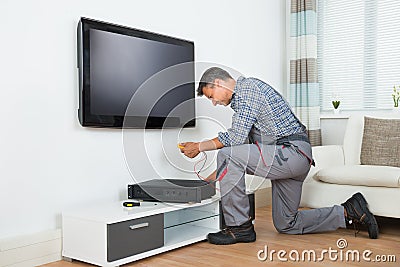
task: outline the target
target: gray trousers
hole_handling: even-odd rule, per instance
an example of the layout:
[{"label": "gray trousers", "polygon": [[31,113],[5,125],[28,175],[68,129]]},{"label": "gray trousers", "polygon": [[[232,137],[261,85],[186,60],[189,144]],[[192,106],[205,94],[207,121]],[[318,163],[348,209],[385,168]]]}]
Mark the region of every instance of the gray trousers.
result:
[{"label": "gray trousers", "polygon": [[271,180],[272,188],[272,214],[274,226],[279,233],[296,234],[312,233],[335,230],[340,227],[345,228],[344,208],[339,205],[323,208],[298,211],[301,195],[303,182],[307,175],[310,168],[310,161],[299,150],[305,153],[308,157],[312,159],[311,145],[304,141],[290,141],[295,146],[286,146],[262,143],[242,145],[222,148],[218,153],[217,160],[217,177],[220,181],[221,198],[223,213],[226,225],[231,226],[240,225],[249,220],[249,202],[246,194],[245,173],[257,175]]}]

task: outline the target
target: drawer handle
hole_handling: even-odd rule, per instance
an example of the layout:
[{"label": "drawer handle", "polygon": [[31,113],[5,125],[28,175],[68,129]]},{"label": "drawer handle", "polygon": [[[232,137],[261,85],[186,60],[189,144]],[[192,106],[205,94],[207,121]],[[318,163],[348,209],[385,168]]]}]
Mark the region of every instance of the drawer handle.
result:
[{"label": "drawer handle", "polygon": [[133,230],[141,228],[148,227],[149,225],[149,223],[147,222],[143,223],[142,223],[134,225],[130,225],[129,227],[132,231]]}]

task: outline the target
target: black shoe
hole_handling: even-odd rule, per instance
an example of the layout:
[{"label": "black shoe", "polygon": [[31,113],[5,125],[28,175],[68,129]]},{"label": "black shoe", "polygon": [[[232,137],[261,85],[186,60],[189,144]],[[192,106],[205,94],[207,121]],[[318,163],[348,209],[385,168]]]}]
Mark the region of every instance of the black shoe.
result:
[{"label": "black shoe", "polygon": [[373,214],[368,210],[368,204],[365,199],[361,193],[356,193],[344,203],[341,204],[345,209],[347,213],[346,219],[349,224],[353,224],[355,229],[356,227],[355,223],[365,224],[368,228],[369,237],[372,239],[378,238],[379,230],[377,222]]},{"label": "black shoe", "polygon": [[226,245],[238,243],[245,243],[254,242],[256,239],[256,232],[254,231],[254,227],[251,220],[250,220],[245,223],[239,226],[228,226],[220,232],[215,233],[211,233],[207,235],[207,239],[210,243],[218,245]]}]

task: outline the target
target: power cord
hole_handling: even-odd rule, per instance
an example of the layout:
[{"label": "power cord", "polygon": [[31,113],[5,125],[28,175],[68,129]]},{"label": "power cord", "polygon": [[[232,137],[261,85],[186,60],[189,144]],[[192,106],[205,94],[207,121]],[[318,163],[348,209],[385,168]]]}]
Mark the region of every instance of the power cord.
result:
[{"label": "power cord", "polygon": [[[197,176],[199,179],[204,181],[206,178],[200,175],[200,174],[205,166],[207,159],[207,155],[203,150],[202,154],[202,158],[194,164],[194,171]],[[199,170],[197,172],[196,169],[197,165],[202,162],[203,162],[203,164]]]}]

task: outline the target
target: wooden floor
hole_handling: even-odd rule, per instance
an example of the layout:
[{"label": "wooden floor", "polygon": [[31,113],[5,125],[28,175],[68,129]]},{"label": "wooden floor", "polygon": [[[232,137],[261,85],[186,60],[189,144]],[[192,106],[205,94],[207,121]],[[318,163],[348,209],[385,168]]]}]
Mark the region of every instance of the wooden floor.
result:
[{"label": "wooden floor", "polygon": [[[369,239],[366,231],[360,231],[356,238],[352,229],[342,229],[332,232],[319,234],[297,235],[278,234],[272,224],[271,209],[269,205],[267,207],[257,208],[255,226],[257,234],[257,241],[253,243],[218,246],[210,244],[204,241],[178,249],[153,256],[124,266],[161,266],[165,267],[170,266],[241,266],[294,266],[329,266],[400,266],[400,219],[377,218],[381,229],[380,238],[375,240]],[[331,260],[328,253],[323,254],[323,260],[318,262],[302,261],[301,255],[304,250],[315,250],[317,259],[321,257],[322,250],[330,250],[342,251],[343,259]],[[273,259],[268,258],[264,261],[259,260],[257,256],[258,251],[263,250],[267,246],[269,252],[282,250],[286,251],[285,257],[289,262],[284,262],[278,259],[277,253],[273,254]],[[366,250],[372,251],[368,258],[374,260],[376,255],[385,256],[394,254],[396,262],[367,262],[362,259],[362,253]],[[69,262],[59,261],[43,266],[52,267],[86,267],[93,266],[77,261]],[[349,250],[358,250],[361,259],[353,261],[351,256],[347,262],[345,254]],[[347,247],[342,250],[337,247],[337,239],[346,239]],[[296,262],[288,258],[290,253],[295,258],[293,250],[297,250],[301,258]],[[340,252],[331,256],[340,256]]]}]

